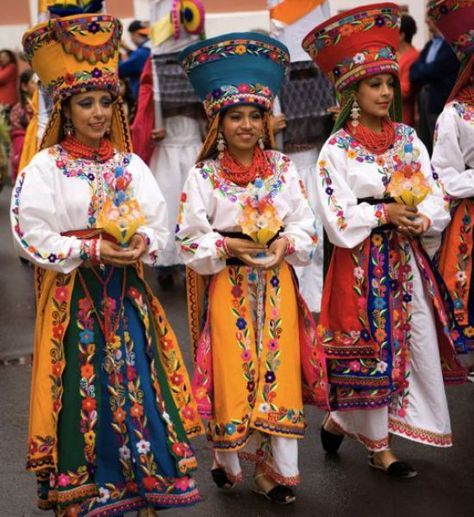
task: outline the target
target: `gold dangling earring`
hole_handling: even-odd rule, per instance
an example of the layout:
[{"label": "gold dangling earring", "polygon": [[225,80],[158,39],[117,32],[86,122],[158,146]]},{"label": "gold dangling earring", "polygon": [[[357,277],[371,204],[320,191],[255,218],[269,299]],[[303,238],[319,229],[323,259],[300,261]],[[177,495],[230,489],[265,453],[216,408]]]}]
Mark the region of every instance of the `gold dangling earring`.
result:
[{"label": "gold dangling earring", "polygon": [[66,136],[71,136],[74,132],[74,127],[71,119],[70,118],[66,118],[63,125],[64,132]]},{"label": "gold dangling earring", "polygon": [[217,140],[217,145],[216,145],[218,153],[218,159],[220,160],[223,158],[224,152],[226,148],[226,142],[223,134],[220,130],[218,133]]},{"label": "gold dangling earring", "polygon": [[355,128],[359,125],[360,111],[360,107],[357,101],[358,100],[354,98],[354,100],[352,104],[350,116],[351,118],[351,125]]}]

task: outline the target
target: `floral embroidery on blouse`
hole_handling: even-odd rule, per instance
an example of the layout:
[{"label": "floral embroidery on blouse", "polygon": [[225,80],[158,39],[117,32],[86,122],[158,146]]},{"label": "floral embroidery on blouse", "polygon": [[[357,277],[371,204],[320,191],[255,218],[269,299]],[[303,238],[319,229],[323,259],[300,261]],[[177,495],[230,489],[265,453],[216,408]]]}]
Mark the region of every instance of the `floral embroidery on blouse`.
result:
[{"label": "floral embroidery on blouse", "polygon": [[468,104],[463,102],[455,101],[452,105],[456,112],[459,117],[470,124],[474,125],[474,106]]},{"label": "floral embroidery on blouse", "polygon": [[325,166],[327,165],[325,160],[320,160],[318,164],[319,166],[319,176],[321,177],[321,181],[325,191],[328,197],[327,201],[329,206],[332,211],[336,213],[337,219],[337,223],[339,230],[344,230],[347,226],[346,220],[342,206],[338,204],[336,197],[334,194],[334,190],[331,186],[332,182],[328,168]]}]

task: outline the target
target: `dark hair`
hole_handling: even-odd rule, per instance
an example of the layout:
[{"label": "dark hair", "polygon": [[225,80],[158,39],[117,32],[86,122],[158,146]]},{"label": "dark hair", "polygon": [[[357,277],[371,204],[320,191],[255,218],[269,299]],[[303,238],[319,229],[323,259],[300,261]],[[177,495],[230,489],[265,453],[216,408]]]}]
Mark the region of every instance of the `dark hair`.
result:
[{"label": "dark hair", "polygon": [[410,16],[405,14],[401,16],[401,20],[400,33],[404,33],[404,39],[408,44],[412,43],[413,36],[417,33],[417,26],[415,20]]},{"label": "dark hair", "polygon": [[128,28],[128,32],[132,33],[141,30],[146,29],[147,27],[142,21],[138,20],[134,20],[129,24]]},{"label": "dark hair", "polygon": [[10,61],[8,62],[15,64],[17,64],[17,59],[15,55],[11,50],[7,49],[2,49],[1,51],[0,49],[0,54],[2,53],[6,53],[9,57]]},{"label": "dark hair", "polygon": [[20,74],[19,79],[19,91],[21,103],[23,105],[25,104],[27,99],[26,100],[27,94],[23,91],[22,86],[27,86],[34,74],[33,70],[31,69],[26,69]]}]

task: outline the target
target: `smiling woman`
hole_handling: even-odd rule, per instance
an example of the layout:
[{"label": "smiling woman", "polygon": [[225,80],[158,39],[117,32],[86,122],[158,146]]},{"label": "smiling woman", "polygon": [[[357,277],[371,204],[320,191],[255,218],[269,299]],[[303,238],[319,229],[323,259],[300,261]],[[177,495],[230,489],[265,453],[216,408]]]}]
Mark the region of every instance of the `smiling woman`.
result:
[{"label": "smiling woman", "polygon": [[99,90],[91,92],[81,93],[73,96],[63,103],[63,111],[65,119],[65,125],[70,128],[80,142],[91,147],[95,148],[99,147],[101,140],[106,134],[110,133],[112,117],[112,95],[108,92]]},{"label": "smiling woman", "polygon": [[121,26],[117,19],[106,15],[83,15],[56,19],[32,29],[24,38],[24,47],[32,66],[51,95],[54,105],[39,152],[18,176],[11,205],[12,232],[23,256],[35,264],[38,299],[30,420],[28,468],[38,476],[39,507],[54,510],[56,515],[79,516],[109,516],[137,510],[138,515],[152,517],[158,508],[191,505],[201,500],[191,474],[197,463],[187,438],[201,433],[201,425],[178,344],[161,306],[144,280],[141,263],[154,265],[168,238],[165,201],[149,169],[130,149],[127,123],[118,94],[117,63]]}]

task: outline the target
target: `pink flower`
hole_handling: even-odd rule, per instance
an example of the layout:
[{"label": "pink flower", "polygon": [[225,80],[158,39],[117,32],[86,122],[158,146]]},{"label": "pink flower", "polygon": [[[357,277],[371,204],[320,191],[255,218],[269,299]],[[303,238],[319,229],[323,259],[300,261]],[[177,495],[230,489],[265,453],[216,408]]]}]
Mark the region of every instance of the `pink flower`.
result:
[{"label": "pink flower", "polygon": [[192,420],[193,419],[195,415],[195,411],[188,405],[182,409],[182,416],[186,419],[188,420]]},{"label": "pink flower", "polygon": [[250,361],[251,357],[251,353],[250,350],[246,349],[242,351],[241,357],[244,362],[246,362]]},{"label": "pink flower", "polygon": [[61,487],[65,487],[69,485],[70,483],[70,478],[68,475],[64,474],[60,474],[57,479],[57,485]]},{"label": "pink flower", "polygon": [[359,362],[357,361],[351,361],[349,364],[349,366],[350,370],[356,372],[360,371],[360,369],[361,367]]},{"label": "pink flower", "polygon": [[274,339],[273,339],[269,341],[268,346],[269,350],[274,351],[278,350],[278,341]]},{"label": "pink flower", "polygon": [[181,491],[186,491],[189,487],[190,489],[191,482],[190,478],[186,476],[181,478],[176,479],[174,484],[175,488],[176,488]]}]

